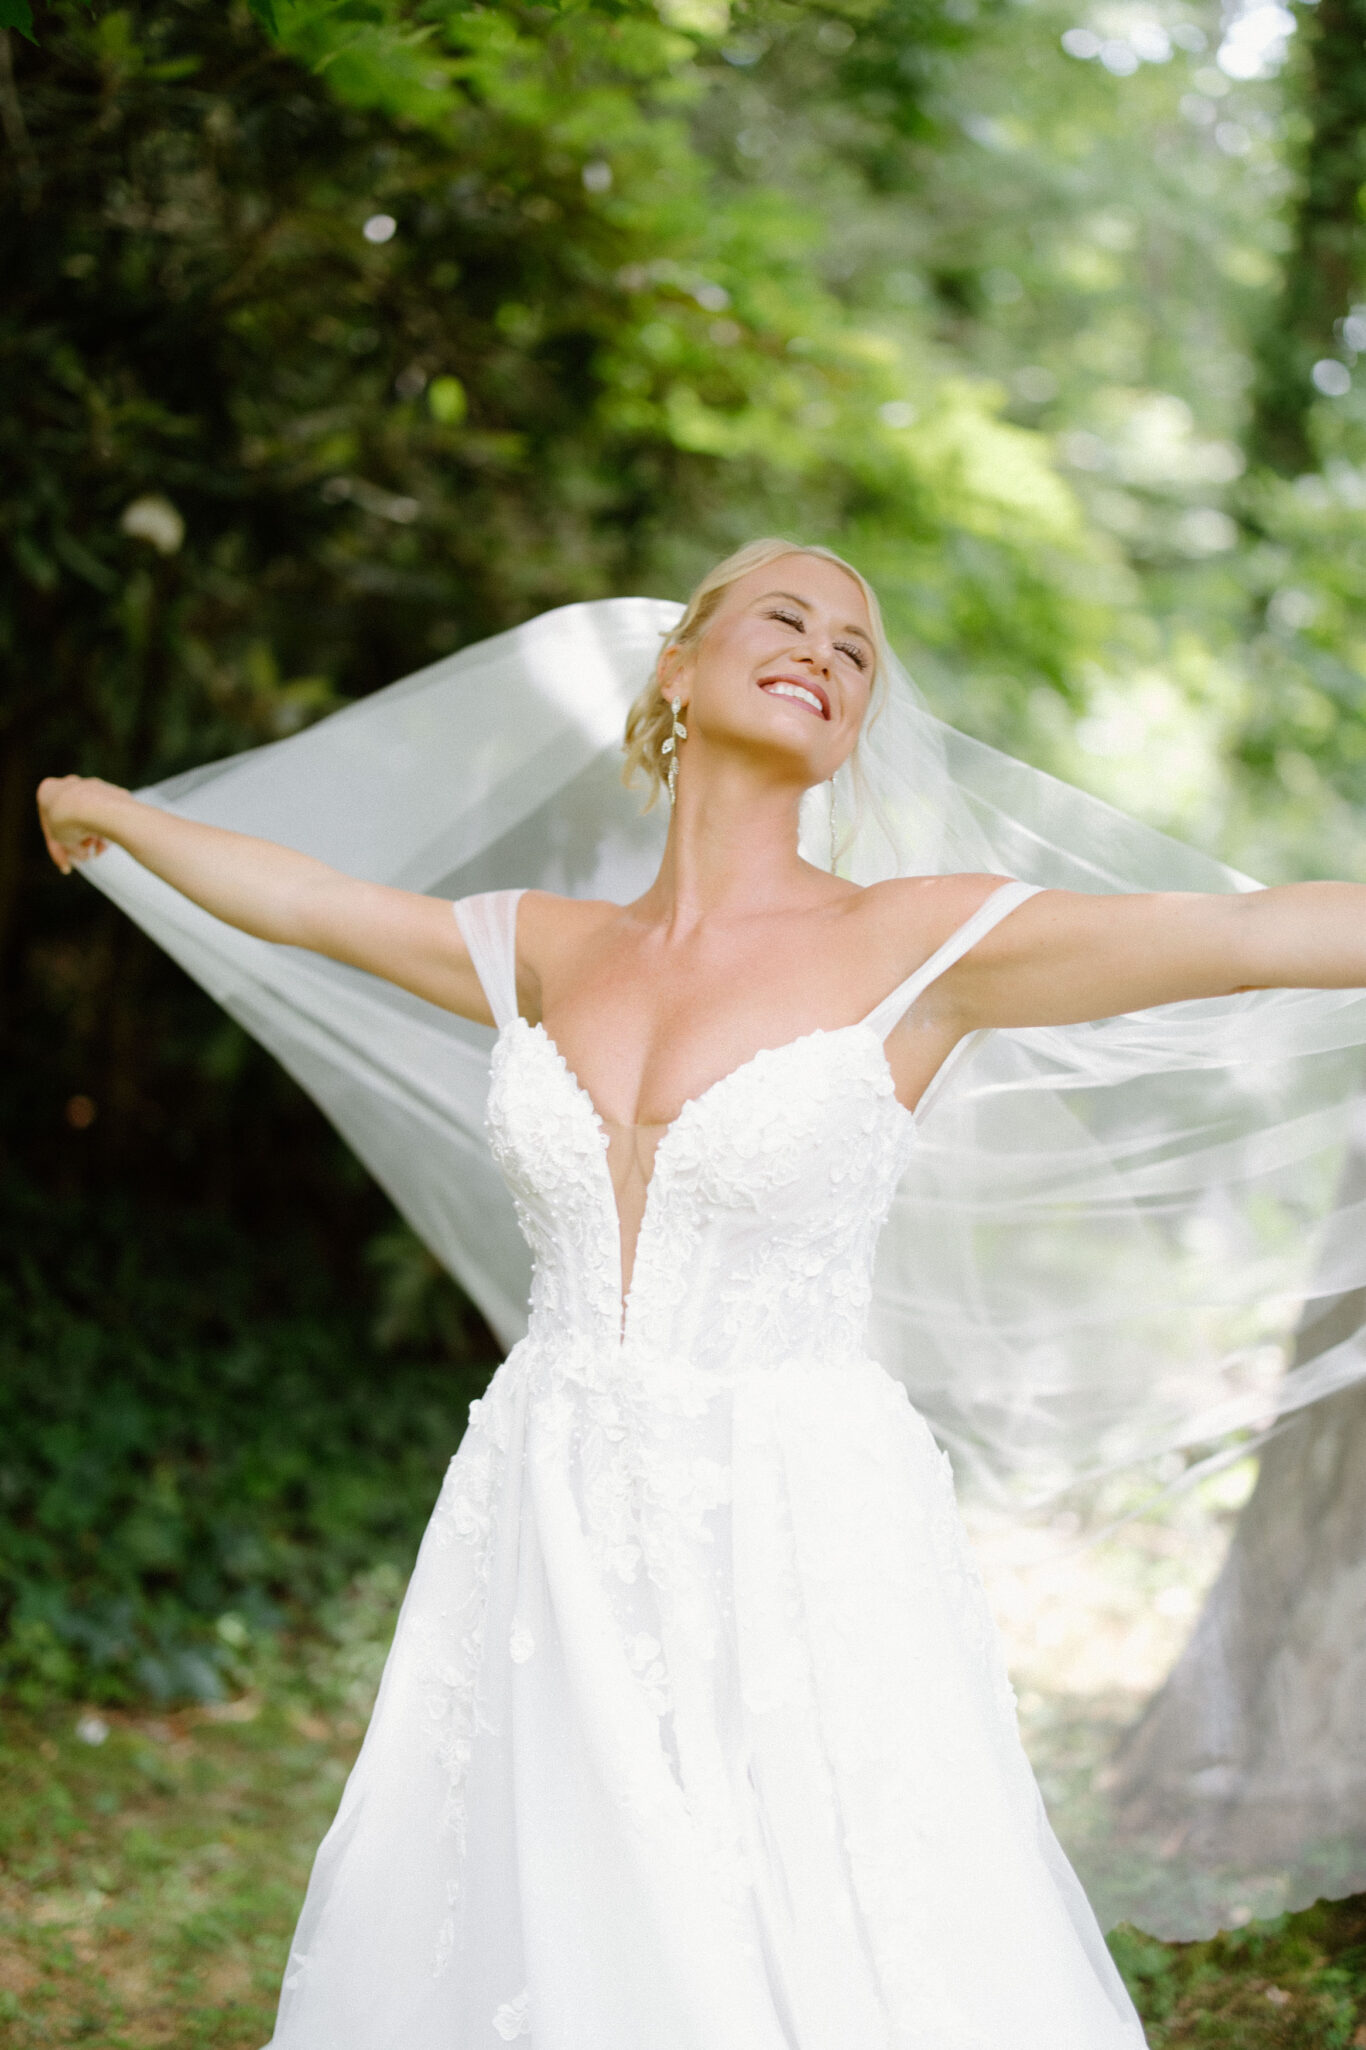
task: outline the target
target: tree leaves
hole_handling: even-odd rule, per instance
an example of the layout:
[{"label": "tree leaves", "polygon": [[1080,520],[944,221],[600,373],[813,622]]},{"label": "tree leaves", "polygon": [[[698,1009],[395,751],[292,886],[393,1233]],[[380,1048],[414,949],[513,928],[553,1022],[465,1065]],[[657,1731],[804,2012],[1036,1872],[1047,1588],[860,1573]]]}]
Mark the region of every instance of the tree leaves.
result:
[{"label": "tree leaves", "polygon": [[29,0],[0,0],[0,29],[14,29],[32,42],[36,42],[32,11]]}]

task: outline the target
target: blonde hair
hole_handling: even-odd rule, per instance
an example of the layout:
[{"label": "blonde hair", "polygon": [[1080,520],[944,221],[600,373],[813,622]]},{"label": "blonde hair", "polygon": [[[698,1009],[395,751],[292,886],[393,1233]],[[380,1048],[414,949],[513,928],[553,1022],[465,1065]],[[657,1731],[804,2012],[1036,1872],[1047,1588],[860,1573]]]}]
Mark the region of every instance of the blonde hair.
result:
[{"label": "blonde hair", "polygon": [[791,554],[811,556],[833,563],[852,578],[862,593],[873,630],[875,661],[873,684],[875,693],[888,667],[888,651],[879,603],[868,581],[848,562],[828,548],[767,537],[750,542],[715,565],[695,587],[678,622],[665,639],[649,682],[630,706],[625,726],[623,780],[629,785],[641,776],[650,787],[645,809],[650,809],[666,786],[669,759],[662,751],[672,727],[671,707],[660,687],[661,667],[672,650],[694,646],[706,631],[728,589],[750,573]]}]

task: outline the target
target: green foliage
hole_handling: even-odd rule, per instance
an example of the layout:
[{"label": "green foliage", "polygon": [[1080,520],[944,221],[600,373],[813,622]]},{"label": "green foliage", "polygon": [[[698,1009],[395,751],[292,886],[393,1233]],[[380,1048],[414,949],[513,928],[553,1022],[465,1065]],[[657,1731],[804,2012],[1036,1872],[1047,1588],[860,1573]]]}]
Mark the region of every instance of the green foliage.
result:
[{"label": "green foliage", "polygon": [[16,30],[31,41],[35,41],[32,11],[28,0],[0,0],[0,30]]},{"label": "green foliage", "polygon": [[[0,374],[18,402],[0,411],[1,537],[13,569],[0,591],[0,652],[14,681],[0,712],[0,950],[17,989],[6,1026],[7,1074],[24,1065],[30,1082],[6,1109],[32,1173],[47,1174],[65,1103],[78,1092],[99,1107],[95,1139],[66,1170],[160,1189],[216,1159],[229,1081],[204,1069],[221,1029],[119,922],[45,872],[26,817],[37,774],[73,766],[134,784],[279,735],[445,651],[558,602],[629,589],[679,591],[711,556],[758,529],[791,528],[861,549],[887,580],[893,620],[911,655],[951,677],[984,671],[1015,692],[1068,690],[1079,658],[1108,634],[1115,584],[1038,436],[1001,419],[1002,391],[942,360],[923,322],[875,311],[843,285],[817,209],[736,149],[762,65],[739,43],[638,6],[360,8],[277,3],[275,50],[250,15],[212,0],[147,0],[97,13],[60,0],[14,70],[24,145],[0,159],[10,202],[1,218]],[[803,10],[789,10],[772,50],[777,99],[789,61],[837,101],[844,57],[803,36]],[[261,1153],[282,1097],[237,1090],[235,1124]],[[198,1071],[167,1126],[167,1093],[187,1065]]]},{"label": "green foliage", "polygon": [[1358,1896],[1228,1932],[1206,1942],[1167,1946],[1125,1925],[1110,1934],[1110,1948],[1143,2017],[1151,2050],[1183,2050],[1186,2045],[1209,2046],[1209,2050],[1345,2050],[1362,2040],[1360,2022],[1366,2011],[1366,1900]]},{"label": "green foliage", "polygon": [[1292,130],[1288,155],[1298,190],[1280,303],[1259,337],[1259,378],[1250,436],[1255,453],[1270,467],[1292,477],[1316,467],[1315,418],[1313,372],[1316,361],[1350,359],[1356,353],[1343,328],[1366,281],[1366,224],[1361,197],[1366,185],[1366,9],[1361,0],[1324,0],[1302,11],[1294,66],[1301,82],[1301,117]]},{"label": "green foliage", "polygon": [[[0,31],[12,29],[23,35],[31,42],[37,42],[30,0],[0,0]],[[79,4],[92,8],[95,0],[79,0]]]},{"label": "green foliage", "polygon": [[406,1571],[472,1400],[489,1370],[483,1335],[409,1235],[391,1231],[378,1241],[374,1260],[383,1277],[378,1318],[320,1285],[304,1234],[246,1256],[239,1237],[203,1221],[22,1199],[9,1192],[0,1237],[11,1251],[0,1277],[0,1683],[22,1703],[75,1694],[94,1700],[216,1698],[245,1684],[262,1641],[284,1624],[315,1629],[320,1608],[356,1575],[386,1562]]}]

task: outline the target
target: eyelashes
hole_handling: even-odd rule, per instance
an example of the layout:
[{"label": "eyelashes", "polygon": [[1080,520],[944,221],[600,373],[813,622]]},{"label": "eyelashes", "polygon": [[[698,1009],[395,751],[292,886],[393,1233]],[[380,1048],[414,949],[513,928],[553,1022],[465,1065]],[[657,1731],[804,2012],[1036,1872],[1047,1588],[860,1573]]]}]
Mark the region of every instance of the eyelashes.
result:
[{"label": "eyelashes", "polygon": [[[866,671],[869,665],[867,655],[860,645],[844,642],[835,643],[839,652],[845,654],[861,672]],[[805,633],[805,621],[797,614],[774,608],[767,616]]]}]

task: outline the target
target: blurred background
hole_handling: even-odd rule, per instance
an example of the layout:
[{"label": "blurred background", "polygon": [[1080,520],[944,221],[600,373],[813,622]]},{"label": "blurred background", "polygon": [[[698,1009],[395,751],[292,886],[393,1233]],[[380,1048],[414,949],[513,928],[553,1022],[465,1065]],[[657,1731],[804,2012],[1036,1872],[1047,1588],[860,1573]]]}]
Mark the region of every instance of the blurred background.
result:
[{"label": "blurred background", "polygon": [[[494,1342],[297,1089],[113,909],[45,865],[31,802],[40,775],[75,769],[135,786],[287,733],[463,644],[566,601],[629,591],[678,597],[715,556],[765,530],[836,545],[878,584],[896,643],[939,713],[1269,880],[1366,870],[1366,114],[1366,0],[1190,0],[230,0],[0,0],[0,518],[7,561],[0,598],[0,1642],[17,1910],[0,1984],[17,2042],[258,2042],[308,1851],[334,1800],[413,1550]],[[1366,1909],[1315,1924],[1252,1924],[1218,1961],[1127,1938],[1157,2042],[1366,2043]],[[1206,1520],[1190,1539],[1201,1594],[1217,1566]],[[1226,1532],[1250,1486],[1225,1480],[1211,1510]],[[1177,1601],[1156,1633],[1167,1660],[1191,1621]]]}]

